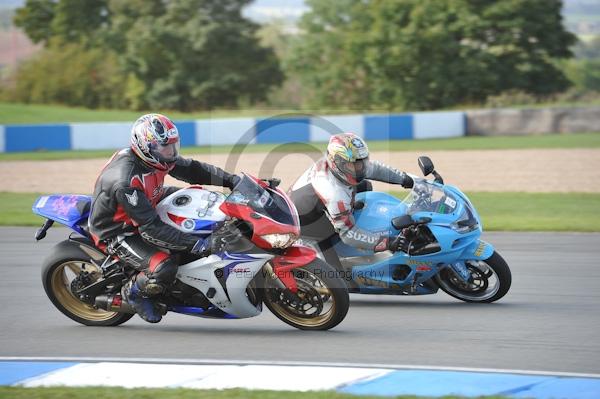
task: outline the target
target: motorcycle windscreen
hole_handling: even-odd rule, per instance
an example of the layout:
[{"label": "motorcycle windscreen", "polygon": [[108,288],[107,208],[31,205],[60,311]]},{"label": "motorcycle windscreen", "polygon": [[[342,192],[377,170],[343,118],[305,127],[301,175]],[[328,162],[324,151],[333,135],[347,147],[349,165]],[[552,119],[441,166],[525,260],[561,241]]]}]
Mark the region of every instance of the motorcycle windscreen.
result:
[{"label": "motorcycle windscreen", "polygon": [[92,197],[83,195],[49,195],[45,196],[41,196],[34,204],[32,208],[33,213],[57,221],[57,222],[71,226],[88,216],[90,212]]},{"label": "motorcycle windscreen", "polygon": [[297,224],[293,216],[289,206],[285,199],[275,191],[266,189],[262,187],[249,177],[244,175],[242,179],[236,186],[225,202],[229,203],[246,205],[250,207],[257,213],[268,217],[273,220],[282,224],[293,225]]},{"label": "motorcycle windscreen", "polygon": [[458,206],[462,201],[451,192],[422,179],[415,179],[415,183],[412,190],[402,202],[408,209],[408,214],[411,215],[421,212],[429,212],[447,215],[455,212]]}]

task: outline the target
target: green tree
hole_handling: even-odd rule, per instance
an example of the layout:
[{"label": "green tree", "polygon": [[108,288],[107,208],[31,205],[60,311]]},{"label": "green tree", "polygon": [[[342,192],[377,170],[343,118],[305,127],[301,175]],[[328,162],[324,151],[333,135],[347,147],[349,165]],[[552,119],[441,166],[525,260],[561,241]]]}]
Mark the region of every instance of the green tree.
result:
[{"label": "green tree", "polygon": [[[264,47],[273,48],[277,57],[281,61],[282,69],[286,70],[286,64],[290,56],[290,45],[295,35],[295,26],[281,19],[275,19],[261,25],[257,33],[261,43]],[[302,107],[303,101],[303,97],[307,95],[307,88],[302,86],[299,77],[295,74],[286,74],[284,82],[279,86],[272,88],[269,93],[266,102],[270,107],[282,109],[296,109]]]},{"label": "green tree", "polygon": [[575,41],[575,37],[563,28],[560,12],[561,0],[500,0],[492,2],[484,0],[308,0],[311,10],[301,21],[301,27],[304,31],[295,44],[291,72],[300,75],[307,86],[315,89],[314,106],[333,105],[363,108],[398,108],[427,109],[443,107],[466,102],[481,102],[488,96],[507,90],[519,90],[542,95],[564,90],[570,84],[551,59],[571,57],[569,48]]},{"label": "green tree", "polygon": [[147,100],[150,106],[175,107],[179,109],[224,107],[235,107],[240,100],[252,103],[264,100],[270,87],[281,83],[282,78],[277,59],[272,49],[261,46],[256,35],[257,25],[242,17],[241,9],[250,2],[246,0],[188,0],[168,3],[164,13],[157,17],[137,19],[127,33],[125,51],[128,67],[149,89]]},{"label": "green tree", "polygon": [[575,57],[583,59],[600,59],[600,35],[594,37],[587,42],[581,40],[574,49]]},{"label": "green tree", "polygon": [[293,43],[288,64],[288,74],[299,76],[305,86],[312,92],[308,97],[308,105],[313,107],[334,106],[367,108],[372,104],[371,97],[373,91],[370,82],[373,76],[369,61],[365,58],[369,40],[365,35],[372,28],[364,21],[368,6],[360,1],[350,0],[326,1],[308,1],[311,11],[302,18],[300,26],[303,31]]},{"label": "green tree", "polygon": [[13,21],[16,26],[22,28],[34,43],[47,43],[53,35],[51,25],[55,15],[56,2],[52,0],[27,0],[24,7],[17,9]]},{"label": "green tree", "polygon": [[563,70],[568,78],[579,92],[595,91],[600,92],[600,58],[594,59],[583,59],[569,60],[561,64]]},{"label": "green tree", "polygon": [[82,42],[87,44],[87,47],[97,47],[101,46],[102,40],[101,29],[109,23],[109,16],[107,6],[107,0],[61,0],[56,3],[54,10],[54,16],[50,24],[51,28],[52,36],[64,43]]},{"label": "green tree", "polygon": [[15,86],[10,95],[12,100],[29,103],[59,103],[75,106],[84,106],[89,108],[106,107],[125,107],[125,77],[118,71],[115,53],[108,53],[102,49],[86,49],[80,44],[74,43],[59,46],[52,46],[45,49],[33,59],[26,62],[17,71],[15,77]]},{"label": "green tree", "polygon": [[27,0],[25,6],[19,9],[15,20],[31,38],[55,50],[69,43],[80,43],[82,51],[103,51],[115,60],[115,71],[125,83],[125,98],[132,108],[148,107],[187,110],[197,108],[232,107],[241,102],[252,103],[264,100],[270,88],[281,83],[283,77],[276,57],[272,49],[261,46],[256,34],[258,26],[241,16],[241,11],[251,0],[85,0]]},{"label": "green tree", "polygon": [[34,43],[42,42],[48,44],[51,40],[64,43],[85,42],[92,46],[101,41],[101,37],[97,34],[102,27],[106,26],[109,20],[107,0],[27,0],[24,7],[17,9],[14,19],[15,25],[22,28]]}]

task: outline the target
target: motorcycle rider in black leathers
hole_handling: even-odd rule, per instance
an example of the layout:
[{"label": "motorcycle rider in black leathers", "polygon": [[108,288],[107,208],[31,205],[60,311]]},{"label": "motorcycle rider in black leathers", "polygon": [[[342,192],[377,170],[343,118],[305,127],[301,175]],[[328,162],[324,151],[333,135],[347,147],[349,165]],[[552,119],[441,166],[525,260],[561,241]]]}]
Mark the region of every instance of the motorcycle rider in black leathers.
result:
[{"label": "motorcycle rider in black leathers", "polygon": [[406,250],[407,241],[402,234],[395,237],[388,237],[387,233],[374,233],[357,227],[352,213],[355,208],[355,196],[357,192],[371,190],[370,179],[400,185],[406,188],[412,188],[414,181],[409,175],[376,161],[370,161],[368,148],[363,139],[351,133],[344,133],[331,136],[329,142],[326,155],[310,167],[292,186],[289,191],[290,196],[298,210],[303,236],[316,239],[320,249],[328,263],[342,269],[339,260],[333,248],[338,237],[347,245],[376,252]]},{"label": "motorcycle rider in black leathers", "polygon": [[163,292],[175,280],[177,269],[174,252],[187,251],[200,255],[206,255],[217,246],[218,237],[214,235],[204,239],[178,230],[162,222],[155,210],[156,204],[179,188],[163,186],[166,174],[192,184],[216,185],[233,188],[240,177],[228,173],[217,167],[179,156],[180,141],[178,131],[173,122],[161,114],[147,114],[136,120],[131,133],[131,146],[114,154],[104,167],[95,184],[94,196],[89,219],[89,229],[96,244],[100,249],[117,256],[139,271],[123,288],[123,298],[132,305],[141,318],[152,323],[159,322],[162,317],[153,298]]}]

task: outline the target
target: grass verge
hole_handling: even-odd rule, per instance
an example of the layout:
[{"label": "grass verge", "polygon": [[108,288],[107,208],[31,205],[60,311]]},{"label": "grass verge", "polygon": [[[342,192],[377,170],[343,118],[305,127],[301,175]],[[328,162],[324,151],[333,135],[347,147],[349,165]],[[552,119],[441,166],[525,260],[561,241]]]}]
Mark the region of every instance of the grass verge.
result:
[{"label": "grass verge", "polygon": [[42,194],[32,193],[14,193],[0,192],[0,225],[7,226],[34,226],[41,225],[44,220],[40,217],[33,214],[31,210],[35,200]]},{"label": "grass verge", "polygon": [[596,232],[600,231],[600,216],[598,212],[600,208],[600,194],[580,193],[481,193],[469,193],[469,198],[481,216],[484,230],[491,231],[551,231]]},{"label": "grass verge", "polygon": [[[370,151],[421,151],[425,152],[439,150],[487,150],[510,149],[541,149],[564,148],[600,148],[600,133],[581,133],[579,134],[559,134],[539,136],[491,137],[466,137],[443,139],[382,141],[372,141],[368,143]],[[187,155],[217,153],[276,152],[291,152],[305,153],[310,151],[325,152],[326,143],[289,143],[287,144],[261,144],[232,146],[228,145],[199,147],[187,147],[182,149],[182,154]],[[115,150],[89,150],[87,151],[47,151],[12,153],[0,153],[0,161],[23,160],[52,160],[73,159],[108,158],[113,154]]]},{"label": "grass verge", "polygon": [[[374,399],[382,397],[370,396],[358,396],[347,394],[341,394],[329,391],[292,392],[284,391],[269,391],[236,389],[220,390],[165,389],[135,389],[111,388],[31,388],[0,387],[0,398],[21,399],[86,399],[90,398],[99,399],[152,399],[156,398],[165,399],[194,399],[198,398],[207,399],[275,399],[283,398],[288,399]],[[396,399],[416,399],[416,396],[397,396]],[[503,399],[499,396],[485,396],[480,399]],[[463,397],[451,396],[445,396],[444,399],[459,399]],[[418,398],[427,399],[422,397]]]},{"label": "grass verge", "polygon": [[[243,109],[220,109],[208,111],[182,112],[171,110],[155,110],[137,111],[113,109],[90,109],[82,107],[73,107],[61,105],[0,102],[0,124],[48,124],[86,122],[120,121],[133,123],[140,115],[152,112],[161,112],[176,120],[189,120],[210,118],[263,117],[301,115],[327,115],[408,113],[416,111],[398,109],[394,110],[380,109],[361,110],[357,109],[326,108],[316,109],[286,109],[263,107],[258,107]],[[587,107],[599,104],[598,98],[593,97],[573,101],[569,99],[561,101],[559,99],[552,102],[517,103],[513,100],[508,102],[504,107],[519,109],[528,108]],[[439,111],[463,111],[467,109],[485,109],[496,106],[495,104],[461,104]]]},{"label": "grass verge", "polygon": [[[482,217],[484,230],[489,231],[562,231],[585,232],[600,232],[600,194],[576,193],[516,193],[512,192],[500,193],[475,192],[467,194]],[[31,212],[31,207],[35,200],[40,194],[24,193],[0,193],[0,225],[9,226],[37,226],[42,224],[43,219]],[[400,198],[406,194],[397,193]]]},{"label": "grass verge", "polygon": [[[122,110],[90,109],[79,107],[72,107],[57,105],[8,103],[0,102],[0,124],[42,124],[88,122],[120,121],[133,123],[139,116],[145,113],[158,111],[136,111]],[[257,117],[292,112],[284,110],[251,109],[247,110],[222,110],[186,113],[175,111],[163,111],[171,118],[177,120],[187,120],[222,117]]]}]

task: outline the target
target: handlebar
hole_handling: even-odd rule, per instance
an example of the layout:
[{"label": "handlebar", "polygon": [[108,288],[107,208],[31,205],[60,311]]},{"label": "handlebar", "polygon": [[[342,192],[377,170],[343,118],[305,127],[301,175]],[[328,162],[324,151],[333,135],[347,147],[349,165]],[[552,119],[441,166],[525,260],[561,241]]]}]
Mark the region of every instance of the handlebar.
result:
[{"label": "handlebar", "polygon": [[421,217],[418,221],[414,221],[410,215],[405,215],[393,218],[391,222],[392,226],[397,230],[401,230],[408,227],[413,226],[421,225],[429,223],[433,219],[426,217]]},{"label": "handlebar", "polygon": [[281,181],[281,179],[277,178],[267,178],[263,179],[259,179],[269,184],[270,189],[274,189],[280,185]]}]

